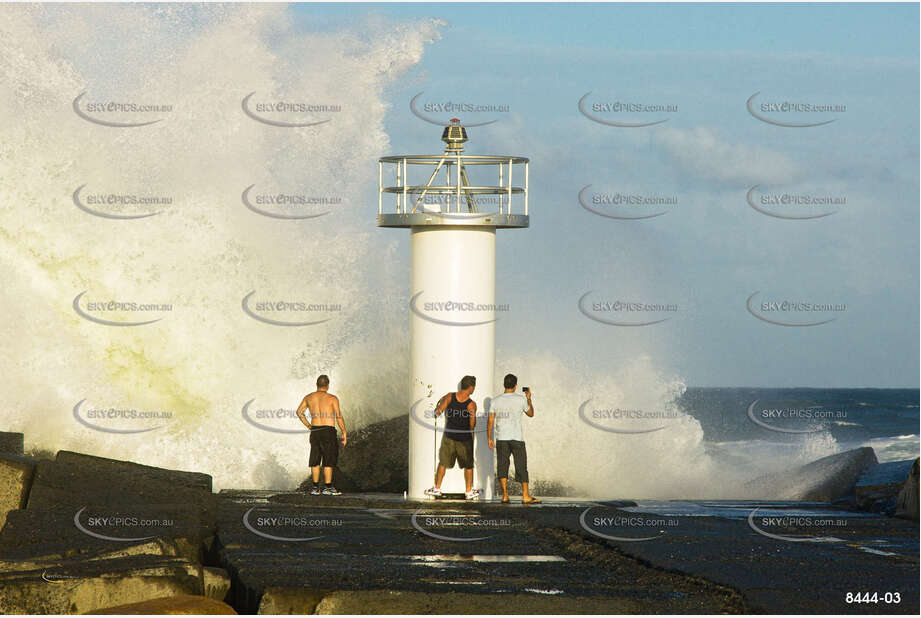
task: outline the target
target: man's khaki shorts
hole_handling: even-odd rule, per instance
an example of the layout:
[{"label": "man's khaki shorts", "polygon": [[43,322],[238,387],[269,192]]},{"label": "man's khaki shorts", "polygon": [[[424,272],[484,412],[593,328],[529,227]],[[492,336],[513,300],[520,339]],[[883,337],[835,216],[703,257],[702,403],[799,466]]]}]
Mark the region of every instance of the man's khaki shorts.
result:
[{"label": "man's khaki shorts", "polygon": [[463,441],[455,440],[447,436],[443,436],[439,451],[439,464],[447,468],[453,468],[456,462],[461,468],[468,469],[474,469],[473,441]]}]

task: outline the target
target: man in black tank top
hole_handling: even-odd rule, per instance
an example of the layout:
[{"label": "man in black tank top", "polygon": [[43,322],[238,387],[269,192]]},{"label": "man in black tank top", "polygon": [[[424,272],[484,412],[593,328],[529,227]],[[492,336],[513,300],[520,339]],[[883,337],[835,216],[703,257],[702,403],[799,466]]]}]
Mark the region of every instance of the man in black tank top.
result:
[{"label": "man in black tank top", "polygon": [[440,487],[447,469],[453,468],[456,462],[463,469],[466,488],[465,496],[467,500],[475,499],[479,494],[478,490],[473,489],[474,452],[473,431],[475,427],[477,407],[471,396],[475,389],[475,376],[464,376],[460,385],[461,389],[456,393],[449,393],[442,397],[435,410],[435,415],[445,414],[445,428],[439,451],[439,459],[435,477],[435,485],[423,493],[438,498],[442,493]]}]

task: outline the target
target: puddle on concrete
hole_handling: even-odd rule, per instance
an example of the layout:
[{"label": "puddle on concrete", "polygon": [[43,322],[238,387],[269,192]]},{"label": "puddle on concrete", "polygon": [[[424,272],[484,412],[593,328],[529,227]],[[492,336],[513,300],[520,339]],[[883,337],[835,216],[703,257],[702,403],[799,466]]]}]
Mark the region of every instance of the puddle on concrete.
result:
[{"label": "puddle on concrete", "polygon": [[785,501],[699,501],[678,500],[672,501],[663,500],[659,501],[637,501],[637,506],[622,508],[626,512],[644,513],[675,517],[717,517],[727,519],[746,519],[754,510],[759,509],[762,514],[792,517],[833,517],[862,518],[879,517],[873,514],[846,511],[825,503]]},{"label": "puddle on concrete", "polygon": [[488,583],[484,581],[428,581],[427,583],[446,585],[485,585]]},{"label": "puddle on concrete", "polygon": [[419,562],[425,564],[431,564],[451,562],[472,562],[495,563],[528,562],[565,562],[566,558],[556,555],[533,555],[499,554],[495,555],[489,554],[480,554],[466,555],[455,554],[451,555],[410,555],[404,557],[414,562]]},{"label": "puddle on concrete", "polygon": [[875,549],[861,546],[859,549],[867,553],[884,556],[897,556],[897,553],[880,550]]}]

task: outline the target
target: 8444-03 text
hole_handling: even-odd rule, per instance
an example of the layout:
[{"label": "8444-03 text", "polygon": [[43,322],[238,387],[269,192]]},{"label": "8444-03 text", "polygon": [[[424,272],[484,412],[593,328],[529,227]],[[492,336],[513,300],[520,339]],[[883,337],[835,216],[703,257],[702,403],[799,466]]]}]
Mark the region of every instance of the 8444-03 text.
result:
[{"label": "8444-03 text", "polygon": [[899,604],[901,601],[900,592],[886,592],[882,593],[876,592],[855,592],[857,593],[848,592],[845,597],[846,604],[862,604],[866,603],[877,604],[881,603],[888,604]]}]

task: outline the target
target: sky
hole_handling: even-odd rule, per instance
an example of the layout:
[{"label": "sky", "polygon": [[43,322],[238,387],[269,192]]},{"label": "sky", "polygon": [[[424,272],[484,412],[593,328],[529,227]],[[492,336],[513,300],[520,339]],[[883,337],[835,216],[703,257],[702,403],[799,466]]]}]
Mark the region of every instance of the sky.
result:
[{"label": "sky", "polygon": [[917,50],[911,43],[917,39],[917,5],[909,3],[663,3],[648,4],[628,3],[614,5],[594,3],[319,3],[296,5],[295,12],[300,15],[306,28],[327,28],[347,24],[371,12],[396,20],[434,17],[446,21],[450,30],[516,45],[526,43],[562,48],[588,44],[609,49],[627,51],[730,51],[817,52],[854,56],[890,56],[916,60]]},{"label": "sky", "polygon": [[[439,37],[426,48],[421,61],[383,95],[390,105],[384,125],[394,153],[440,152],[439,129],[413,115],[409,100],[421,92],[418,105],[443,101],[507,106],[508,112],[471,112],[462,122],[496,121],[470,130],[467,152],[523,155],[531,158],[531,228],[498,233],[497,302],[509,303],[512,311],[497,324],[497,346],[511,353],[548,353],[574,358],[593,368],[646,354],[693,386],[918,387],[919,366],[918,4],[687,5],[529,4],[295,5],[296,24],[306,31],[357,27],[370,17],[399,22],[439,19]],[[579,299],[591,291],[590,299],[678,305],[665,322],[643,327],[617,327],[592,320],[579,310]],[[666,214],[651,219],[623,220],[595,215],[580,205],[577,194],[587,185],[594,200],[617,194],[676,198]],[[653,126],[623,128],[596,123],[579,112],[578,100],[589,92],[588,105],[616,102],[672,107],[668,113],[595,114],[607,120],[668,120]],[[754,201],[789,195],[837,199],[837,207],[764,207],[775,214],[835,214],[804,220],[768,216],[750,206],[746,195],[755,186]],[[828,104],[838,112],[771,113],[771,102]],[[772,300],[832,305],[833,310],[772,314]],[[754,118],[745,105],[753,94],[764,117],[793,122],[835,121],[805,128],[780,126]],[[746,303],[755,292],[754,313],[788,323],[828,322],[813,326],[782,326],[757,318]],[[371,227],[377,198],[370,192],[366,216]],[[408,257],[408,238],[399,248]]]}]

